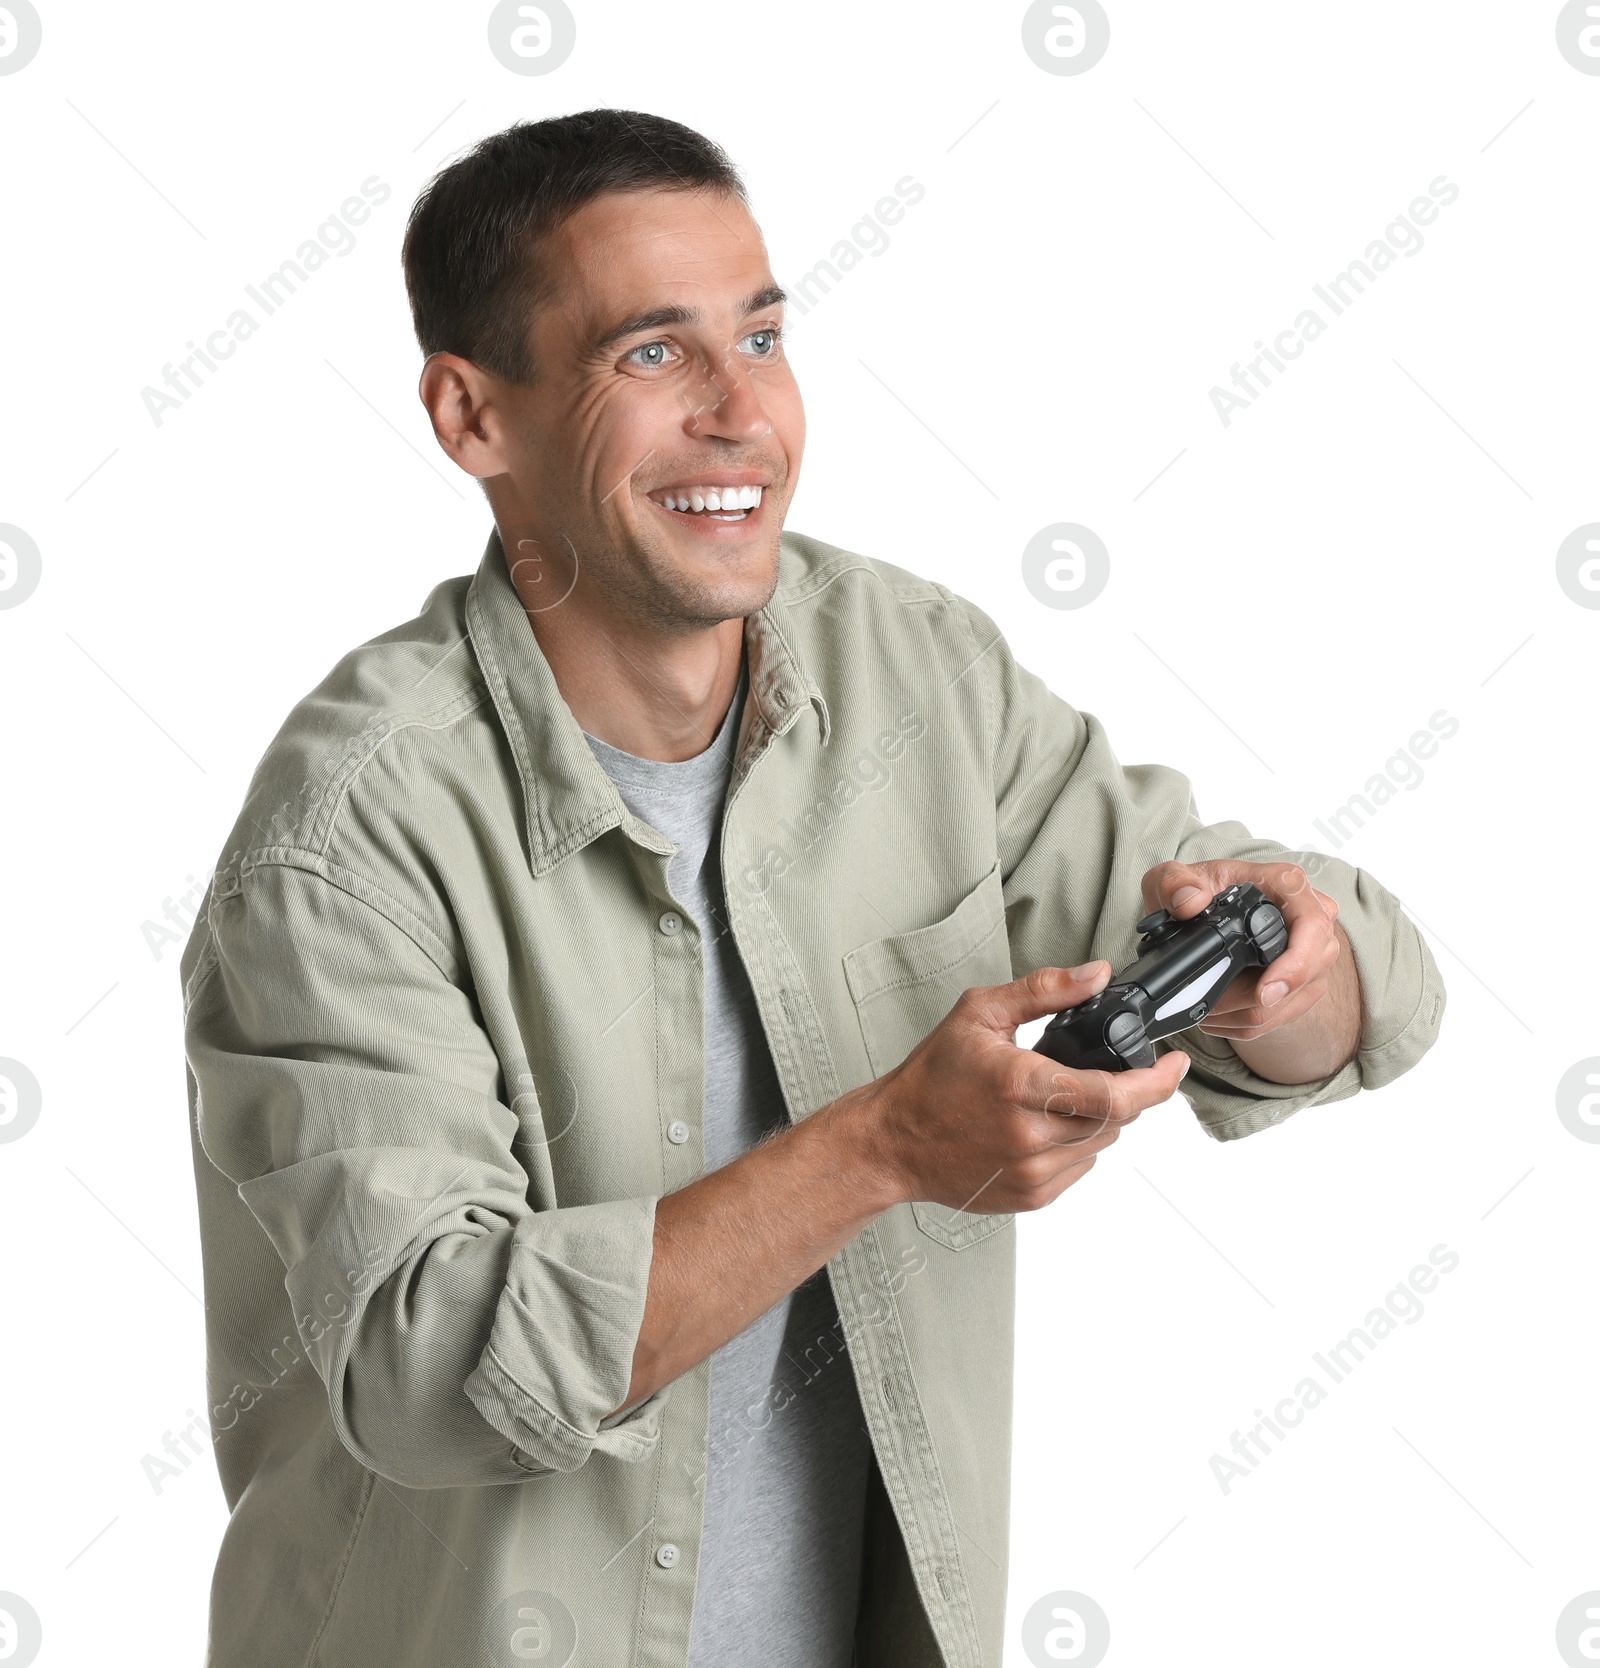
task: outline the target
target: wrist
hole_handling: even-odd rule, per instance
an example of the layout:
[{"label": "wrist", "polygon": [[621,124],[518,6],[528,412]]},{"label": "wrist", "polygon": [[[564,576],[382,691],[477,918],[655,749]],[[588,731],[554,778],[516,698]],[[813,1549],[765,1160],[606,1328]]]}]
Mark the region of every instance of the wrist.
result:
[{"label": "wrist", "polygon": [[1326,1000],[1296,1018],[1253,1039],[1226,1039],[1238,1058],[1256,1075],[1283,1084],[1314,1082],[1333,1076],[1354,1058],[1357,1042]]},{"label": "wrist", "polygon": [[847,1092],[819,1112],[802,1127],[816,1125],[828,1148],[830,1168],[861,1206],[868,1221],[912,1196],[893,1146],[880,1079]]}]

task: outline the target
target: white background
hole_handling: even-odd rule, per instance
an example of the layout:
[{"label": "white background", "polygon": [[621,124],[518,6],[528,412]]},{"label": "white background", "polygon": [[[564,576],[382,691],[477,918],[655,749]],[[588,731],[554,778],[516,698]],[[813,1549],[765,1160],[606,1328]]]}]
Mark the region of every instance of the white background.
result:
[{"label": "white background", "polygon": [[[1554,4],[1195,5],[1111,0],[1111,49],[1086,74],[1047,75],[1022,51],[1020,4],[768,8],[575,2],[577,49],[552,75],[513,75],[487,50],[487,5],[259,9],[42,3],[44,48],[0,89],[4,232],[0,514],[41,548],[38,591],[0,617],[1,1055],[23,1061],[44,1087],[39,1124],[0,1150],[3,1429],[0,1581],[42,1614],[45,1663],[201,1661],[209,1575],[226,1512],[209,1452],[156,1494],[140,1462],[204,1405],[201,1275],[184,1088],[177,946],[153,954],[144,928],[214,863],[257,759],[289,708],[348,648],[412,616],[437,580],[476,568],[490,518],[426,426],[398,253],[406,210],[434,169],[512,120],[607,104],[667,113],[716,137],[746,174],[779,281],[791,286],[907,174],[927,195],[789,334],[810,431],[791,527],[939,578],[992,613],[1022,661],[1107,724],[1120,758],[1184,769],[1203,814],[1299,845],[1443,708],[1460,730],[1343,848],[1424,922],[1450,994],[1439,1045],[1399,1083],[1221,1146],[1178,1100],[1148,1113],[1048,1212],[1022,1221],[1008,1663],[1023,1664],[1020,1619],[1047,1592],[1085,1592],[1111,1619],[1110,1665],[1554,1664],[1557,1613],[1597,1586],[1594,1146],[1557,1119],[1557,1080],[1600,1047],[1592,971],[1596,633],[1600,619],[1556,585],[1557,545],[1598,518],[1595,161],[1600,85],[1557,53]],[[393,190],[359,234],[159,428],[139,396],[374,173]],[[1261,398],[1224,428],[1208,395],[1443,174],[1460,196]],[[1442,1243],[1460,1265],[1258,1468],[1224,1495],[1209,1464]],[[1058,521],[1089,525],[1110,550],[1110,583],[1085,609],[1046,608],[1022,584],[1023,545]]]}]

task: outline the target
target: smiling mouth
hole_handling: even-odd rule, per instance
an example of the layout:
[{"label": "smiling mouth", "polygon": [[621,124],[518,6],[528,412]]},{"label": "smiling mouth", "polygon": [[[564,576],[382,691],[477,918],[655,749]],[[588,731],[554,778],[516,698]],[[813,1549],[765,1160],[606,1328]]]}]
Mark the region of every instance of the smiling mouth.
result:
[{"label": "smiling mouth", "polygon": [[699,487],[663,489],[647,494],[649,500],[661,509],[694,521],[733,524],[752,519],[760,508],[764,487],[752,486]]}]

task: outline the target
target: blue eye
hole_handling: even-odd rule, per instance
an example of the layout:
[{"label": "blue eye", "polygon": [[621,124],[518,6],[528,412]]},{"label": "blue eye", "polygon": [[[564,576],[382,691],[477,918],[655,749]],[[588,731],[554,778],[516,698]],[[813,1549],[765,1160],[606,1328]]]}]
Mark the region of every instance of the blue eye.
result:
[{"label": "blue eye", "polygon": [[769,328],[754,331],[743,340],[747,342],[764,341],[765,346],[750,356],[754,357],[772,357],[776,355],[782,328]]},{"label": "blue eye", "polygon": [[[659,368],[666,363],[667,343],[657,341],[644,344],[630,351],[625,357],[650,368]],[[656,357],[639,357],[652,355]]]}]

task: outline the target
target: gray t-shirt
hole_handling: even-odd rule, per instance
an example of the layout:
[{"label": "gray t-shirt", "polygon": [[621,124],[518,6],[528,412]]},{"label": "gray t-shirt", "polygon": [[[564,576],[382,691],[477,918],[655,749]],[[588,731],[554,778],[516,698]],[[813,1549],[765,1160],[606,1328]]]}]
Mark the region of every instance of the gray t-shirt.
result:
[{"label": "gray t-shirt", "polygon": [[[863,1515],[871,1443],[825,1265],[711,1356],[709,1458],[704,1487],[704,1526],[689,1659],[691,1668],[850,1668],[861,1571]],[[722,816],[748,676],[742,666],[734,698],[713,742],[702,753],[678,763],[642,759],[584,733],[591,749],[633,814],[678,844],[668,869],[668,889],[702,933],[705,1004],[704,1152],[708,1171],[731,1161],[788,1119],[750,984],[728,925],[719,853]]]}]

